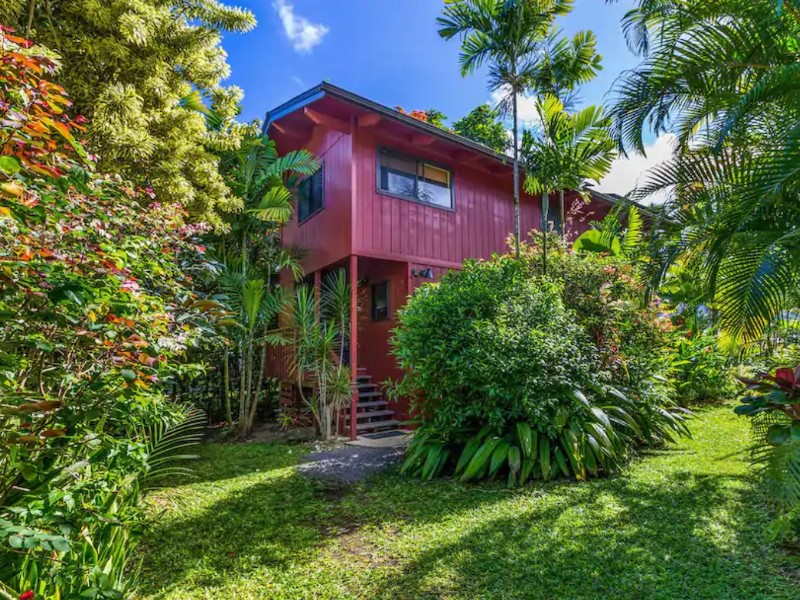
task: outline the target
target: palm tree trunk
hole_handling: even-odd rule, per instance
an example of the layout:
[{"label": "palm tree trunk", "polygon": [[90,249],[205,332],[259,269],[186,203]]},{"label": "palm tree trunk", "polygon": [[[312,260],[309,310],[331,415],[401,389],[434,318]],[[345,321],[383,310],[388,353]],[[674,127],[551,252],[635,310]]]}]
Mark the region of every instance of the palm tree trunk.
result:
[{"label": "palm tree trunk", "polygon": [[253,345],[252,335],[250,335],[248,340],[247,357],[247,365],[246,392],[245,396],[246,400],[246,405],[244,414],[243,431],[245,435],[250,433],[250,428],[249,419],[251,410],[253,375]]},{"label": "palm tree trunk", "polygon": [[239,364],[240,368],[239,377],[239,411],[238,426],[240,433],[243,426],[245,411],[246,375],[246,343],[243,339],[239,344]]},{"label": "palm tree trunk", "polygon": [[515,258],[520,259],[520,209],[519,186],[519,167],[518,144],[518,111],[516,90],[511,90],[514,95],[513,100],[513,176],[514,221],[515,249]]},{"label": "palm tree trunk", "polygon": [[549,225],[549,200],[547,192],[542,192],[542,209],[543,231],[543,275],[547,275],[547,236]]},{"label": "palm tree trunk", "polygon": [[[260,368],[257,380],[257,384],[251,402],[250,413],[248,417],[248,431],[252,429],[258,403],[263,383],[266,366],[267,356],[267,344],[265,340],[261,348],[260,364]],[[267,328],[265,325],[264,333],[266,336]]]},{"label": "palm tree trunk", "polygon": [[25,33],[25,38],[30,38],[34,20],[35,10],[37,0],[29,0],[28,5],[28,12]]},{"label": "palm tree trunk", "polygon": [[226,346],[224,355],[223,372],[224,380],[223,384],[224,400],[224,404],[227,424],[229,429],[232,428],[233,424],[230,394],[230,380],[229,351]]},{"label": "palm tree trunk", "polygon": [[559,190],[559,208],[561,235],[563,239],[566,235],[565,208],[564,199],[564,190],[563,188]]}]

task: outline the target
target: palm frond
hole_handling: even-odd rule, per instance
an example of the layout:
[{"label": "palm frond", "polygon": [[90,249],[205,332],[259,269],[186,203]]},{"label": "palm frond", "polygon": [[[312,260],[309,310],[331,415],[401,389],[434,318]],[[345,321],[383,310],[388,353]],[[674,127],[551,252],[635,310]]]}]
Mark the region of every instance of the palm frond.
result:
[{"label": "palm frond", "polygon": [[140,432],[138,436],[146,445],[147,460],[148,468],[142,483],[146,487],[150,487],[159,480],[169,476],[180,475],[191,475],[191,470],[180,463],[197,459],[196,454],[186,454],[187,449],[195,448],[200,442],[204,433],[206,424],[206,415],[198,409],[192,407],[184,409],[176,422],[157,422],[148,429]]}]

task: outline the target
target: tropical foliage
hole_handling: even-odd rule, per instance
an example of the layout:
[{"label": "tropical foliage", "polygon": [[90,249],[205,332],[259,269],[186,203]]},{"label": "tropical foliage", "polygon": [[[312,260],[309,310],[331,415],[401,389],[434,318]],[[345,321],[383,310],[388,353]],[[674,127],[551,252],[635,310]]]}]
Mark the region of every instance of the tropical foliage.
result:
[{"label": "tropical foliage", "polygon": [[642,56],[642,64],[622,77],[614,92],[619,98],[612,111],[615,137],[623,148],[642,153],[644,131],[671,132],[675,137],[675,158],[654,170],[635,196],[644,198],[656,192],[670,194],[655,241],[659,248],[655,255],[665,265],[681,259],[702,282],[707,298],[713,301],[728,342],[756,340],[779,315],[800,271],[796,224],[800,221],[797,172],[799,107],[795,91],[797,63],[795,44],[800,27],[794,2],[777,3],[773,0],[704,2],[700,0],[659,2],[641,1],[622,23],[630,47]]},{"label": "tropical foliage", "polygon": [[563,98],[579,84],[592,79],[600,68],[600,58],[595,51],[596,41],[591,32],[579,32],[569,41],[564,40],[554,26],[555,19],[571,12],[571,0],[446,0],[442,15],[438,19],[440,37],[449,40],[458,36],[461,40],[461,53],[459,59],[462,77],[471,74],[484,65],[489,68],[489,88],[503,95],[498,106],[501,113],[512,117],[513,159],[514,175],[513,192],[515,215],[514,230],[516,256],[520,254],[518,97],[530,93],[537,95],[550,93]]},{"label": "tropical foliage", "polygon": [[294,359],[291,368],[304,401],[316,420],[322,439],[328,441],[340,432],[340,417],[343,409],[352,396],[352,377],[350,368],[345,361],[350,359],[346,352],[349,341],[351,293],[347,273],[340,269],[326,278],[318,300],[314,289],[308,286],[298,286],[291,310],[292,343],[294,348]]},{"label": "tropical foliage", "polygon": [[486,103],[480,105],[471,111],[468,115],[454,122],[453,131],[457,134],[482,144],[495,151],[502,154],[506,152],[511,144],[504,126],[500,119],[500,111]]},{"label": "tropical foliage", "polygon": [[[399,324],[392,339],[393,353],[406,373],[393,392],[414,398],[420,427],[407,455],[405,468],[428,479],[450,469],[466,480],[501,475],[512,485],[533,477],[546,479],[561,474],[579,479],[612,471],[640,444],[654,444],[686,432],[681,413],[673,410],[657,384],[634,349],[644,348],[658,330],[639,309],[630,320],[624,318],[625,304],[604,283],[581,294],[566,287],[571,278],[550,280],[531,276],[531,266],[539,260],[526,246],[524,262],[505,255],[489,262],[467,262],[463,271],[445,276],[440,283],[423,285],[399,314]],[[605,291],[607,314],[594,307]],[[597,276],[615,277],[599,265]],[[566,261],[561,262],[565,273],[570,270]],[[577,306],[572,310],[565,298]]]},{"label": "tropical foliage", "polygon": [[796,536],[800,530],[799,519],[800,515],[800,366],[793,368],[778,368],[773,375],[760,373],[754,378],[741,378],[745,386],[741,405],[737,406],[736,413],[753,418],[756,438],[752,453],[753,460],[764,477],[772,497],[781,513],[776,533],[793,532]]},{"label": "tropical foliage", "polygon": [[0,354],[0,595],[45,598],[122,598],[129,586],[131,553],[144,519],[138,500],[158,475],[172,471],[168,460],[196,438],[195,427],[204,419],[166,401],[170,382],[176,372],[191,373],[202,365],[181,364],[182,353],[206,331],[211,331],[215,313],[198,303],[184,269],[203,255],[194,238],[203,227],[187,224],[181,207],[156,203],[151,190],[134,188],[115,176],[94,175],[80,141],[84,119],[66,116],[71,103],[61,87],[50,82],[56,65],[25,41],[5,32],[0,45]]},{"label": "tropical foliage", "polygon": [[[86,132],[88,148],[99,156],[100,171],[119,173],[137,185],[154,189],[161,202],[176,202],[213,225],[219,225],[218,211],[236,207],[239,201],[231,194],[218,170],[216,150],[235,147],[239,139],[238,128],[232,124],[242,96],[241,89],[220,85],[230,72],[220,43],[222,32],[246,32],[256,24],[250,11],[228,6],[216,0],[171,1],[143,0],[49,2],[42,0],[10,0],[0,4],[0,21],[58,54],[60,68],[54,77],[69,90],[75,106],[70,112],[90,117]],[[206,126],[212,110],[216,126],[212,132]]]},{"label": "tropical foliage", "polygon": [[557,96],[548,94],[535,102],[540,127],[537,132],[524,131],[522,143],[522,154],[526,169],[525,190],[532,195],[541,194],[542,202],[541,206],[543,239],[543,272],[547,274],[547,233],[549,229],[549,194],[559,192],[558,217],[559,231],[563,232],[566,219],[564,200],[564,189],[576,190],[579,195],[588,199],[589,195],[584,186],[588,180],[599,181],[609,172],[614,155],[614,144],[609,134],[609,121],[601,107],[591,106],[570,115]]},{"label": "tropical foliage", "polygon": [[207,282],[212,299],[222,304],[231,314],[221,323],[223,338],[223,392],[228,428],[234,430],[234,419],[231,403],[230,365],[232,361],[238,366],[238,415],[235,427],[237,436],[245,436],[251,433],[261,398],[265,395],[264,384],[268,346],[287,343],[286,339],[269,332],[288,300],[278,287],[280,270],[289,269],[297,277],[301,272],[292,249],[280,247],[280,229],[293,217],[295,194],[299,178],[311,175],[319,169],[319,162],[306,150],[293,151],[282,156],[278,154],[275,143],[264,135],[252,132],[244,138],[241,147],[223,154],[221,170],[229,187],[243,202],[243,207],[225,216],[226,232],[212,237],[214,264],[210,264],[211,276]]},{"label": "tropical foliage", "polygon": [[618,255],[622,254],[630,257],[643,250],[642,244],[644,229],[640,209],[634,205],[630,205],[625,216],[624,225],[620,214],[625,204],[619,203],[611,210],[602,221],[594,221],[590,223],[590,228],[577,237],[572,248],[577,252],[597,252]]}]

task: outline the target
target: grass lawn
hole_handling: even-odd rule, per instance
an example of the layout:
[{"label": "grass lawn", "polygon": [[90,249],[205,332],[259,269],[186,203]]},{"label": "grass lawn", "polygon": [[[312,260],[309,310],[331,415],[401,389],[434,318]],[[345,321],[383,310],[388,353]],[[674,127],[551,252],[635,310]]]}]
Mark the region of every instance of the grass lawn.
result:
[{"label": "grass lawn", "polygon": [[196,482],[164,489],[152,497],[157,510],[163,510],[146,540],[143,554],[141,598],[186,599],[473,598],[512,599],[554,598],[709,599],[800,598],[800,563],[768,543],[769,516],[756,482],[749,475],[742,453],[748,442],[748,424],[726,406],[701,411],[693,422],[694,439],[644,457],[615,478],[580,484],[565,482],[531,485],[513,492],[498,486],[466,486],[449,480],[424,484],[392,473],[352,487],[335,489],[300,478],[293,467],[305,450],[300,446],[268,445],[210,445],[204,448]]}]

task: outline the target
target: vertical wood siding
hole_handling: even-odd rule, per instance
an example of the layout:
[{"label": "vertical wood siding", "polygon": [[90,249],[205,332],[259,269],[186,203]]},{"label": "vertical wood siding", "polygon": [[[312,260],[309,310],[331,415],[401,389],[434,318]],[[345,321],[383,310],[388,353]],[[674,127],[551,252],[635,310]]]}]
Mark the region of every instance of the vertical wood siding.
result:
[{"label": "vertical wood siding", "polygon": [[[308,273],[343,259],[351,254],[351,192],[352,137],[348,134],[322,127],[316,127],[309,142],[303,146],[317,156],[324,164],[324,208],[298,226],[296,214],[283,230],[283,243],[285,247],[296,246],[304,250],[306,255],[302,262],[304,270]],[[295,148],[281,148],[282,153]]]},{"label": "vertical wood siding", "polygon": [[[455,211],[449,211],[381,194],[377,190],[377,147],[384,146],[425,159],[441,163],[441,157],[425,155],[424,149],[415,149],[402,142],[377,140],[368,132],[359,130],[353,145],[353,158],[356,168],[358,193],[355,204],[357,212],[357,225],[354,238],[354,253],[410,261],[426,261],[455,266],[472,257],[489,258],[493,252],[504,252],[508,248],[506,241],[514,226],[511,178],[495,176],[454,160],[446,165],[453,170],[454,200]],[[539,201],[524,194],[521,203],[521,229],[523,235],[539,226]]]}]

